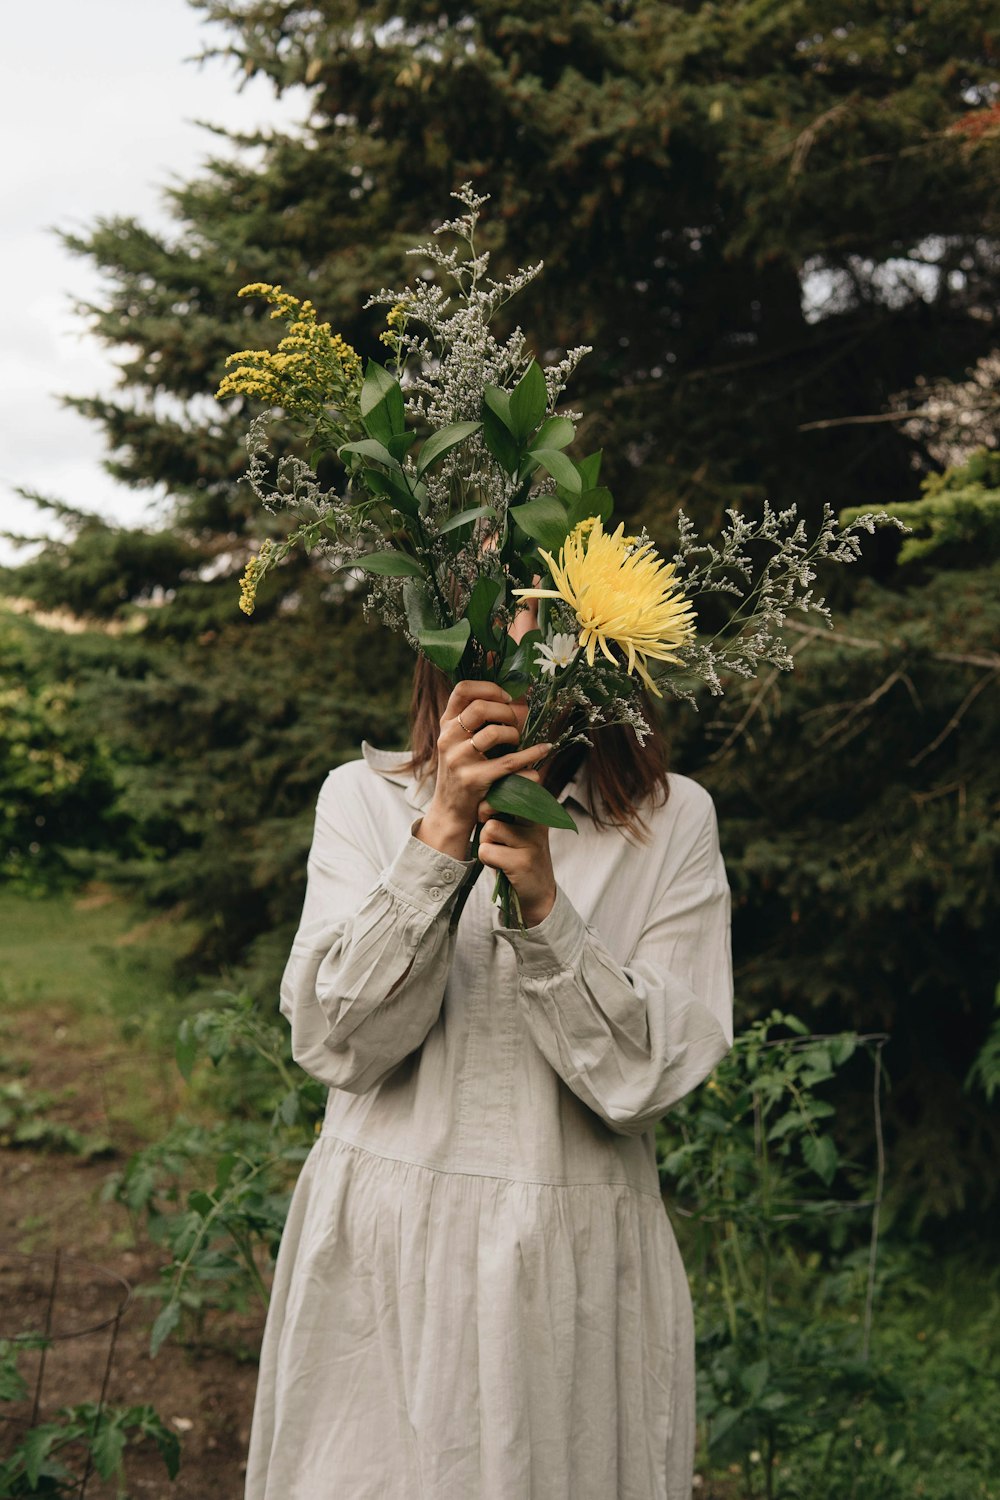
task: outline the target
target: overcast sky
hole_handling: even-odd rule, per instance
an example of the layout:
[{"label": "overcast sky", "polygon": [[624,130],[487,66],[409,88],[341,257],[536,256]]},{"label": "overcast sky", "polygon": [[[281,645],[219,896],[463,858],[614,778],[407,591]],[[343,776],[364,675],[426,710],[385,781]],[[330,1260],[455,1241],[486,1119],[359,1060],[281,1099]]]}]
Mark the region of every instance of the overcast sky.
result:
[{"label": "overcast sky", "polygon": [[[219,141],[194,123],[200,119],[238,128],[301,118],[304,96],[277,101],[268,82],[259,79],[239,93],[233,65],[218,60],[200,67],[187,60],[223,33],[207,26],[185,0],[41,0],[40,4],[7,7],[0,64],[0,112],[4,144],[0,201],[0,284],[4,288],[0,361],[0,530],[37,531],[39,513],[13,494],[18,485],[130,522],[141,519],[149,499],[116,483],[102,470],[103,447],[98,428],[60,405],[58,393],[87,394],[110,390],[116,378],[112,358],[88,333],[73,309],[74,300],[94,298],[99,282],[87,263],[65,252],[52,228],[84,229],[99,216],[134,215],[153,228],[166,225],[160,193],[173,180],[189,178],[209,153],[219,154]],[[0,561],[15,556],[0,539]]]}]

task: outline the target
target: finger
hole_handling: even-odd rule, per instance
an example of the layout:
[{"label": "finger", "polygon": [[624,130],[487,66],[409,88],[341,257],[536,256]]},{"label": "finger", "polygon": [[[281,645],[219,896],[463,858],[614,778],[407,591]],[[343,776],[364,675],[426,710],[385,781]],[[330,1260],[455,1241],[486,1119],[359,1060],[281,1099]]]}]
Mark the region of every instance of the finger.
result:
[{"label": "finger", "polygon": [[504,856],[498,845],[483,844],[481,840],[476,852],[476,856],[482,865],[495,869],[501,869]]},{"label": "finger", "polygon": [[524,836],[524,829],[533,826],[519,821],[513,822],[505,822],[494,816],[483,825],[480,837],[480,843],[492,844],[510,848],[521,848],[526,846],[529,841]]},{"label": "finger", "polygon": [[517,746],[519,739],[519,731],[514,725],[492,724],[485,724],[469,737],[469,744],[482,755],[486,755],[498,746],[503,745],[513,748]]},{"label": "finger", "polygon": [[492,682],[471,679],[459,681],[450,695],[442,718],[455,719],[462,710],[477,700],[498,703],[512,703],[511,695],[497,684]]},{"label": "finger", "polygon": [[481,863],[490,868],[501,870],[510,875],[512,864],[516,864],[517,856],[507,847],[497,842],[485,841],[481,840],[477,850],[477,857]]},{"label": "finger", "polygon": [[500,701],[477,698],[473,700],[461,710],[461,720],[475,733],[478,727],[493,723],[519,728],[519,724],[526,715],[520,716],[516,707],[512,704]]},{"label": "finger", "polygon": [[[498,814],[494,809],[482,822],[481,840],[485,836],[488,842],[494,841],[508,846],[525,848],[545,843],[549,836],[549,828],[545,825],[536,823],[528,819],[504,814]],[[486,829],[505,830],[500,834],[486,833]]]},{"label": "finger", "polygon": [[[491,782],[512,774],[522,774],[530,770],[552,750],[550,745],[536,745],[483,761],[483,767],[487,773]],[[477,745],[480,737],[476,735]]]}]

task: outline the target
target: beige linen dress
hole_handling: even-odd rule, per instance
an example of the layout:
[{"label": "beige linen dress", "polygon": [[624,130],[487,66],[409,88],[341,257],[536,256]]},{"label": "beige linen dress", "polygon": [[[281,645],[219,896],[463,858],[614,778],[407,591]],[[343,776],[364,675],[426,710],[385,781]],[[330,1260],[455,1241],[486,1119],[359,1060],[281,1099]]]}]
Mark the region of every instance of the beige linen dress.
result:
[{"label": "beige linen dress", "polygon": [[550,916],[525,933],[499,927],[487,871],[475,886],[454,935],[448,919],[469,866],[425,846],[411,833],[433,790],[401,769],[407,757],[364,748],[364,759],[333,770],[320,793],[304,910],[280,996],[299,1064],[330,1087],[325,1124],[298,1182],[281,1247],[263,1347],[247,1474],[247,1500],[690,1500],[694,1429],[693,1326],[686,1278],[658,1188],[652,1126],[706,1076],[732,1041],[729,896],[710,797],[694,782],[672,774],[668,801],[650,813],[648,843],[592,823],[585,771],[563,792],[580,829],[551,834],[558,895]]}]

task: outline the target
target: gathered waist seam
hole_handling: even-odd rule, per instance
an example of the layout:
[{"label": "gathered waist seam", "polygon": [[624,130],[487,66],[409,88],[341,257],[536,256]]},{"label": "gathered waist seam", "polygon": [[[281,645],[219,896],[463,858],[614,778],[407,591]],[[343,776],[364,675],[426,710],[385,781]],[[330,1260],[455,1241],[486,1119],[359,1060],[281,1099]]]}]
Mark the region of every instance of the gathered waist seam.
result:
[{"label": "gathered waist seam", "polygon": [[662,1195],[657,1191],[639,1186],[628,1179],[610,1179],[604,1178],[573,1181],[540,1177],[515,1177],[508,1173],[483,1171],[436,1165],[414,1158],[376,1150],[349,1137],[335,1132],[324,1125],[316,1142],[324,1140],[332,1141],[375,1159],[412,1167],[441,1176],[450,1176],[508,1183],[516,1185],[573,1189],[606,1187],[622,1188],[662,1204]]}]

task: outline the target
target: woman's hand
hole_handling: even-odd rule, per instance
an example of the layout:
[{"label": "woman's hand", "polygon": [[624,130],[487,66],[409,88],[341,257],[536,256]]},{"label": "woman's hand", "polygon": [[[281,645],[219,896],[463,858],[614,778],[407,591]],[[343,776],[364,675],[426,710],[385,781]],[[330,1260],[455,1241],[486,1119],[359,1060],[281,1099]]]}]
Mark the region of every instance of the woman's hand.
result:
[{"label": "woman's hand", "polygon": [[[423,842],[457,859],[465,859],[480,805],[490,785],[504,775],[527,772],[553,748],[546,743],[516,750],[528,708],[514,703],[509,694],[495,683],[465,680],[453,689],[441,718],[437,747],[437,772],[435,793],[415,836]],[[504,753],[488,759],[488,753],[498,747],[511,747]]]},{"label": "woman's hand", "polygon": [[[518,819],[510,822],[496,818],[488,804],[484,802],[478,810],[478,817],[483,823],[477,856],[484,865],[504,872],[516,892],[525,926],[532,927],[541,922],[551,911],[556,897],[556,885],[551,862],[548,827]],[[537,772],[530,770],[521,773],[529,779],[540,783],[541,778]]]}]

